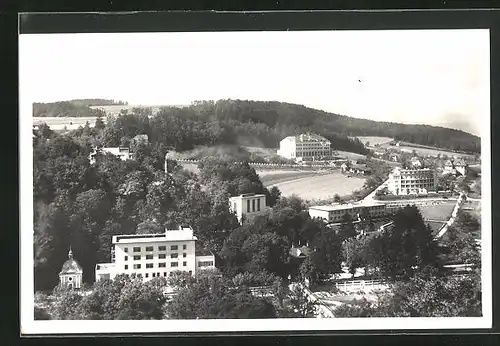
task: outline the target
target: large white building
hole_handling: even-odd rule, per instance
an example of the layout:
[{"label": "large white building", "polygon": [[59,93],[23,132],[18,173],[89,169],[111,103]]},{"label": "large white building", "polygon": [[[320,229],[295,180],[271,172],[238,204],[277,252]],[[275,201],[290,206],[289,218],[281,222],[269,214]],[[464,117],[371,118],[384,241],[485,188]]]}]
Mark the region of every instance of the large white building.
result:
[{"label": "large white building", "polygon": [[242,223],[245,217],[253,216],[258,215],[262,213],[267,210],[266,201],[266,195],[260,194],[249,193],[236,196],[229,198],[230,210],[231,212],[235,213],[237,218],[240,223]]},{"label": "large white building", "polygon": [[78,263],[73,257],[72,249],[70,248],[68,255],[68,259],[63,265],[61,271],[59,275],[60,282],[59,283],[61,287],[65,287],[77,289],[81,288],[83,271],[81,266]]},{"label": "large white building", "polygon": [[289,136],[280,141],[280,147],[277,152],[278,155],[288,159],[293,159],[298,161],[307,160],[316,160],[332,155],[331,142],[325,138],[316,134],[307,133],[294,136]]},{"label": "large white building", "polygon": [[387,212],[385,204],[375,202],[371,203],[359,202],[357,203],[339,204],[335,204],[320,206],[311,206],[308,211],[311,218],[321,218],[330,223],[341,222],[345,214],[347,213],[355,220],[357,220],[365,209],[373,218],[385,216]]},{"label": "large white building", "polygon": [[416,169],[402,169],[397,167],[389,175],[388,188],[389,192],[395,195],[424,194],[436,190],[436,182],[434,170],[428,168]]},{"label": "large white building", "polygon": [[196,239],[191,228],[180,227],[176,230],[167,230],[163,233],[156,234],[117,235],[112,237],[112,263],[103,263],[97,264],[95,269],[96,281],[107,278],[112,279],[117,275],[124,274],[135,274],[147,281],[157,277],[168,277],[172,271],[185,271],[195,276],[198,271],[215,267],[215,256],[210,252],[196,252]]}]

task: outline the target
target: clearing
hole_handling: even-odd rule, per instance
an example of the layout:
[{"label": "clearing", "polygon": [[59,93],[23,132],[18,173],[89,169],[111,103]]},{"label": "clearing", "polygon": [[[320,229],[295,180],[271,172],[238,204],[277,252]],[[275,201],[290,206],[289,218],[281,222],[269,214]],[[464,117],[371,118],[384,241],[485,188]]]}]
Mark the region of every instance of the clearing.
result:
[{"label": "clearing", "polygon": [[357,136],[358,139],[364,144],[367,142],[369,142],[370,146],[374,146],[378,144],[378,145],[387,144],[392,141],[393,141],[393,138],[388,137],[368,136]]},{"label": "clearing", "polygon": [[277,184],[302,178],[310,177],[314,177],[320,175],[328,174],[330,171],[298,170],[263,170],[255,169],[265,187]]},{"label": "clearing", "polygon": [[336,194],[342,196],[349,195],[354,191],[362,188],[366,179],[359,177],[355,177],[347,178],[347,176],[338,172],[323,174],[318,174],[311,176],[299,178],[289,181],[267,185],[268,188],[275,186],[279,188],[283,196],[287,196],[296,195],[305,200],[319,200],[330,199]]},{"label": "clearing", "polygon": [[[80,126],[84,127],[87,121],[88,121],[91,128],[95,125],[96,117],[33,117],[33,125],[37,125],[42,123],[46,123],[52,130],[57,131],[64,130],[65,126],[67,130],[72,130],[76,129]],[[103,119],[104,123],[106,120],[104,117]]]},{"label": "clearing", "polygon": [[440,202],[434,201],[424,205],[419,205],[418,207],[425,221],[426,220],[444,222],[448,221],[456,204],[456,200],[453,199],[449,202]]}]

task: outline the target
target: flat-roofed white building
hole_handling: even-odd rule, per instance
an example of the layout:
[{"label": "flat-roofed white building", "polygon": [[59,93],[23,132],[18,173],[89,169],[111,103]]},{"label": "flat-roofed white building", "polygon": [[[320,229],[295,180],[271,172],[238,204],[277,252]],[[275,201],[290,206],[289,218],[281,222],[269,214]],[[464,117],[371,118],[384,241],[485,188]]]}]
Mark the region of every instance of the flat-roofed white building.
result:
[{"label": "flat-roofed white building", "polygon": [[[104,153],[108,153],[112,154],[125,161],[126,160],[133,159],[133,155],[128,147],[105,147],[100,149],[100,150],[104,155]],[[95,156],[97,153],[97,149],[94,149],[92,153],[89,155],[89,159],[91,163],[91,164],[95,163]]]},{"label": "flat-roofed white building", "polygon": [[262,213],[267,210],[266,201],[266,195],[262,194],[246,193],[248,194],[242,194],[238,196],[229,197],[230,211],[235,213],[237,218],[240,223],[242,223],[245,217],[258,215]]},{"label": "flat-roofed white building", "polygon": [[112,237],[113,248],[112,253],[112,263],[103,263],[97,264],[95,269],[96,281],[107,278],[112,279],[117,275],[124,274],[130,275],[135,274],[147,281],[156,277],[168,277],[172,271],[185,271],[195,276],[197,271],[215,267],[215,256],[210,252],[206,251],[202,253],[196,250],[197,237],[193,235],[193,230],[188,227],[180,227],[176,230],[166,230],[162,234],[116,235]]},{"label": "flat-roofed white building", "polygon": [[387,214],[385,203],[365,203],[361,202],[359,203],[335,204],[320,206],[313,206],[309,207],[309,214],[311,218],[321,218],[330,223],[341,222],[345,214],[348,213],[353,219],[357,219],[366,210],[371,217],[381,217]]},{"label": "flat-roofed white building", "polygon": [[426,194],[429,192],[436,190],[436,182],[434,170],[428,168],[414,169],[402,169],[397,167],[389,174],[388,191],[395,195],[422,194]]},{"label": "flat-roofed white building", "polygon": [[331,142],[320,135],[309,133],[286,137],[280,141],[280,147],[277,152],[278,155],[288,159],[293,159],[298,161],[307,160],[316,160],[332,155]]}]

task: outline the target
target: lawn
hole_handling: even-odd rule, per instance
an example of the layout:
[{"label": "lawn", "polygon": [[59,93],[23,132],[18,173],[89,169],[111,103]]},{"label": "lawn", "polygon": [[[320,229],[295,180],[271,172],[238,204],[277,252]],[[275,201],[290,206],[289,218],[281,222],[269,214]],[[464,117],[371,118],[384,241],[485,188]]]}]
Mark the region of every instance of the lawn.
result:
[{"label": "lawn", "polygon": [[[95,125],[96,117],[32,117],[34,125],[45,123],[54,131],[63,130],[65,126],[67,130],[71,130],[76,129],[80,126],[85,126],[86,122],[88,121],[91,128]],[[105,121],[104,117],[103,119],[104,123]]]},{"label": "lawn", "polygon": [[257,169],[257,172],[264,186],[270,186],[276,184],[283,183],[288,181],[292,181],[300,178],[313,177],[320,175],[327,174],[327,171],[315,171],[307,170],[309,171],[277,170],[271,170],[261,171]]},{"label": "lawn", "polygon": [[343,196],[351,194],[354,191],[362,188],[366,179],[359,177],[355,177],[347,178],[347,176],[337,172],[333,173],[323,174],[316,174],[311,176],[303,177],[283,182],[273,184],[266,186],[269,188],[273,186],[277,186],[284,196],[296,195],[306,200],[319,200],[332,198],[336,194]]},{"label": "lawn", "polygon": [[425,220],[432,220],[446,222],[451,216],[453,209],[455,205],[456,201],[453,201],[447,202],[430,202],[426,205],[419,205],[418,207],[422,215]]}]

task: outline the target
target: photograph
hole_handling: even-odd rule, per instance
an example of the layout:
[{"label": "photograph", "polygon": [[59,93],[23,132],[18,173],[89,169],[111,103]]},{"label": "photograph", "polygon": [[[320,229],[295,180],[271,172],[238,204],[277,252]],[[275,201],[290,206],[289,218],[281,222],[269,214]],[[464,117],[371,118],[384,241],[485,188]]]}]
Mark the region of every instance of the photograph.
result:
[{"label": "photograph", "polygon": [[267,331],[490,328],[492,323],[491,270],[490,53],[489,29],[451,30],[360,30],[82,33],[20,34],[19,39],[21,222],[21,330],[25,334]]}]

